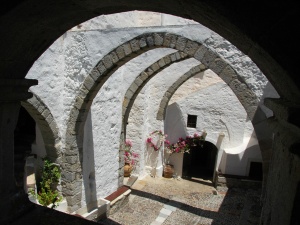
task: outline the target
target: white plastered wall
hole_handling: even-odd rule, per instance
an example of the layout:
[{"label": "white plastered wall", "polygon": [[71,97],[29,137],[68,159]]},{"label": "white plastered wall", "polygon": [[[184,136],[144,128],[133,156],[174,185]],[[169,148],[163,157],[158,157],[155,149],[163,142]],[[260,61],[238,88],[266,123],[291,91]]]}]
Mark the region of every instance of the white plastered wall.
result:
[{"label": "white plastered wall", "polygon": [[[115,190],[118,188],[119,162],[119,154],[120,138],[122,123],[122,104],[126,91],[134,80],[148,65],[153,63],[162,57],[175,51],[174,49],[154,49],[137,57],[118,69],[107,81],[99,91],[93,101],[90,113],[91,114],[87,119],[84,131],[84,142],[83,175],[84,184],[83,189],[86,194],[82,196],[89,196],[90,193],[96,192],[93,197],[97,196],[97,199],[101,197],[105,197],[111,193],[111,190]],[[140,154],[142,153],[136,148],[137,142],[133,141],[136,152]],[[87,203],[92,200],[90,196],[86,201]],[[83,203],[85,200],[83,197]]]},{"label": "white plastered wall", "polygon": [[[41,56],[34,64],[26,76],[29,79],[38,79],[39,85],[30,88],[47,106],[51,112],[58,126],[62,144],[62,152],[64,148],[65,134],[69,114],[80,86],[95,65],[110,51],[135,37],[144,33],[155,32],[168,32],[177,34],[199,42],[216,50],[243,78],[249,87],[259,98],[266,97],[277,97],[276,93],[272,86],[268,85],[268,81],[254,63],[228,42],[212,31],[203,26],[192,21],[164,14],[147,12],[132,11],[130,12],[111,15],[104,15],[83,23],[67,32],[55,41]],[[114,96],[114,88],[119,89],[123,84],[119,86],[113,83],[121,81],[112,79],[108,84],[99,91],[103,94],[98,94],[92,106],[89,119],[85,126],[84,153],[84,160],[92,160],[91,156],[87,157],[87,153],[94,152],[94,166],[85,166],[84,177],[95,178],[95,183],[84,182],[84,188],[91,186],[92,196],[106,196],[116,189],[116,161],[112,165],[113,177],[109,179],[102,178],[108,168],[103,167],[106,157],[117,160],[116,153],[118,146],[116,137],[120,129],[121,118],[119,102],[122,96],[123,88]],[[163,124],[159,123],[154,120],[156,113],[152,105],[159,101],[159,96],[155,99],[141,100],[140,104],[148,105],[148,109],[153,109],[150,117],[148,113],[141,114],[140,120],[143,121],[145,131],[139,133],[141,140],[145,140],[146,135],[156,128],[162,128]],[[102,118],[110,118],[109,108],[114,106],[115,113],[109,121]],[[143,93],[152,95],[152,89],[150,85]],[[107,107],[100,105],[106,101],[111,106]],[[103,142],[111,150],[104,150]],[[130,83],[128,77],[120,80]],[[271,116],[271,112],[265,109],[265,113]],[[157,91],[163,93],[164,88]],[[144,61],[151,64],[149,59]],[[109,96],[117,97],[112,100]],[[89,192],[85,188],[83,192]],[[171,69],[170,73],[175,72]],[[92,197],[88,195],[87,199]]]},{"label": "white plastered wall", "polygon": [[[146,144],[146,139],[150,133],[156,130],[164,130],[164,124],[162,120],[157,120],[156,117],[160,104],[160,102],[164,94],[173,83],[192,68],[197,65],[199,65],[199,61],[192,58],[176,63],[172,64],[172,65],[160,72],[147,83],[145,87],[141,90],[142,95],[138,95],[129,116],[128,124],[127,129],[127,138],[132,139],[137,143],[139,147],[143,149],[141,153],[141,158],[142,164],[145,164],[144,168],[136,168],[141,170],[135,171],[141,176],[145,176],[143,175],[149,174],[157,176],[162,176],[163,164],[163,151],[156,152]],[[136,117],[140,119],[140,115],[144,115],[144,119],[143,126],[139,126],[133,121],[136,121]],[[138,107],[139,102],[141,102],[140,98],[147,99],[147,104],[142,105]],[[132,148],[137,151],[139,149]],[[147,95],[144,97],[145,93]]]},{"label": "white plastered wall", "polygon": [[[169,136],[169,140],[173,143],[177,141],[179,137],[185,137],[196,133],[200,133],[204,129],[207,133],[206,140],[216,145],[220,134],[226,134],[219,149],[219,157],[217,160],[217,166],[223,173],[236,175],[247,176],[249,171],[249,160],[258,161],[262,160],[259,146],[251,121],[249,121],[245,110],[229,87],[213,72],[208,70],[193,77],[183,84],[176,92],[173,96],[167,109],[165,124],[165,130]],[[182,174],[182,154],[176,154],[176,157],[172,156],[170,161],[174,164],[176,172],[180,177]],[[197,115],[197,128],[186,128],[188,114],[191,115]]]}]

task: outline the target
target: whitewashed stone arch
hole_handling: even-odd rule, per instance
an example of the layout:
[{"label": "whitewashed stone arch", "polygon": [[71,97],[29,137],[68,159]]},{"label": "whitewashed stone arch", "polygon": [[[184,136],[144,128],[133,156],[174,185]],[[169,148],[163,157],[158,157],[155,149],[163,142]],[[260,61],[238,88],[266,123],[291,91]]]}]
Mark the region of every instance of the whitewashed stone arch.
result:
[{"label": "whitewashed stone arch", "polygon": [[[129,60],[150,49],[163,47],[176,49],[199,61],[216,73],[230,86],[236,95],[247,110],[250,118],[252,118],[256,109],[258,100],[255,94],[249,89],[247,85],[234,69],[229,65],[214,51],[197,42],[175,34],[165,33],[151,33],[141,35],[131,40],[116,48],[100,60],[83,82],[80,88],[79,93],[75,98],[74,104],[70,112],[65,136],[66,140],[64,160],[63,176],[65,184],[68,188],[69,198],[67,198],[68,203],[71,207],[77,204],[81,194],[77,184],[81,178],[81,163],[83,145],[82,134],[83,126],[85,121],[93,99],[98,91],[108,78],[119,67]],[[123,178],[122,173],[123,157],[120,157],[120,171],[119,182],[121,186]],[[159,63],[157,67],[151,73],[160,69]]]},{"label": "whitewashed stone arch", "polygon": [[174,83],[172,85],[164,94],[163,98],[161,100],[158,112],[157,113],[157,117],[156,115],[157,120],[163,120],[165,119],[166,111],[168,104],[173,95],[180,86],[187,80],[192,77],[196,74],[200,72],[202,72],[206,70],[206,67],[202,64],[200,65],[190,69],[190,71],[182,75],[180,79],[179,79]]},{"label": "whitewashed stone arch", "polygon": [[45,146],[47,156],[54,162],[59,164],[61,163],[61,159],[60,138],[57,124],[51,112],[45,103],[37,96],[33,93],[33,97],[25,101],[22,101],[21,104],[27,111],[35,121],[37,123],[42,135]]},{"label": "whitewashed stone arch", "polygon": [[124,97],[123,103],[122,118],[123,116],[122,129],[122,135],[126,136],[126,126],[131,108],[133,104],[135,99],[139,92],[147,83],[147,82],[159,72],[163,70],[163,69],[176,62],[178,62],[188,58],[188,55],[182,52],[176,52],[168,55],[162,58],[149,66],[143,71],[138,76],[127,90]]}]

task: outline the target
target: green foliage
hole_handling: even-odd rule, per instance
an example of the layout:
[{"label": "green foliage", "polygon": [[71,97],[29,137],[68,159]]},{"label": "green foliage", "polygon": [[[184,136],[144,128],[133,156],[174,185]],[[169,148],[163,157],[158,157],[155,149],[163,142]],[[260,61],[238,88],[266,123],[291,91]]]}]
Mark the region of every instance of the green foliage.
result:
[{"label": "green foliage", "polygon": [[49,159],[45,158],[43,159],[44,163],[44,166],[42,172],[42,176],[41,187],[43,187],[49,190],[51,189],[51,184],[59,182],[60,176],[61,176],[60,171],[57,165],[53,164]]},{"label": "green foliage", "polygon": [[62,200],[62,197],[56,189],[56,185],[59,181],[61,174],[59,169],[58,166],[51,162],[52,161],[44,157],[43,162],[44,160],[44,165],[42,169],[42,173],[41,182],[39,183],[38,190],[37,198],[40,204],[47,206],[52,203],[53,204],[53,208],[57,207],[58,203]]},{"label": "green foliage", "polygon": [[50,189],[41,188],[41,192],[40,190],[37,196],[37,198],[40,204],[44,206],[47,206],[53,203],[54,208],[57,207],[59,201],[60,202],[62,199],[62,195],[61,197],[57,190],[54,190],[54,191]]}]

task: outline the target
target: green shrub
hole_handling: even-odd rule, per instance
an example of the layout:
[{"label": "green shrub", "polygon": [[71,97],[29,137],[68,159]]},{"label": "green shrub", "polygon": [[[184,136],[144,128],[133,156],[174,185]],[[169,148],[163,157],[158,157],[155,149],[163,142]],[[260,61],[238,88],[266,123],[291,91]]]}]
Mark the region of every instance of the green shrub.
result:
[{"label": "green shrub", "polygon": [[56,185],[57,185],[61,176],[61,174],[58,166],[56,165],[47,158],[44,158],[43,161],[44,161],[44,165],[42,169],[42,174],[41,181],[38,186],[37,198],[40,204],[44,206],[47,206],[52,203],[53,204],[52,208],[53,208],[57,207],[58,203],[62,200],[62,196],[60,194],[56,189]]}]

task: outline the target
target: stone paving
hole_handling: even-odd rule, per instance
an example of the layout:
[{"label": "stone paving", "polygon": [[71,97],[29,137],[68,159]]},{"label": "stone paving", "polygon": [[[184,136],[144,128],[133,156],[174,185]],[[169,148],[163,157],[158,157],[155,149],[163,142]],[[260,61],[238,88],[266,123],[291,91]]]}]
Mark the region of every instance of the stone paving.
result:
[{"label": "stone paving", "polygon": [[181,179],[153,178],[149,176],[141,180],[137,180],[131,187],[132,191],[127,204],[123,205],[119,210],[112,214],[106,219],[98,222],[102,224],[110,224],[114,225],[118,224],[127,225],[172,225],[176,224],[197,225],[254,225],[259,224],[259,218],[261,210],[259,203],[261,188],[250,188],[233,187],[231,188],[220,186],[215,190],[210,181],[202,180],[192,181]]}]

